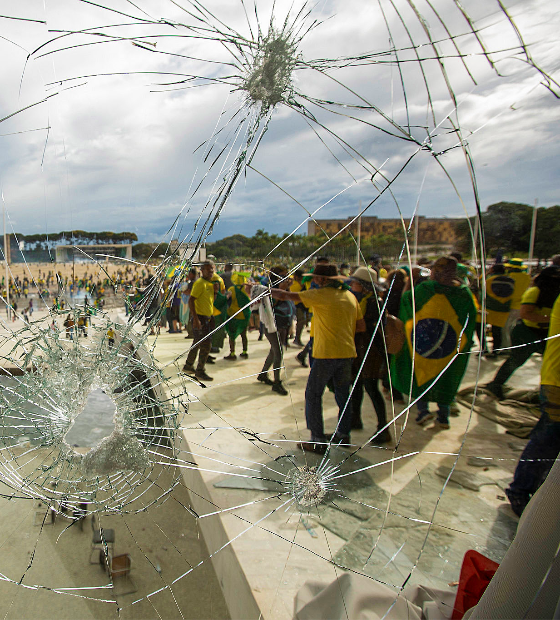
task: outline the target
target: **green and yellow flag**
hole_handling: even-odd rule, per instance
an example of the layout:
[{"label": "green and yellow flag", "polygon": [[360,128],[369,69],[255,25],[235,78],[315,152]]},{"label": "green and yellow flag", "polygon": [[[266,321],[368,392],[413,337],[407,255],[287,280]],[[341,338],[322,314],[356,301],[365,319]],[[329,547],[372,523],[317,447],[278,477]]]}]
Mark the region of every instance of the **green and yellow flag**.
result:
[{"label": "green and yellow flag", "polygon": [[228,290],[231,294],[230,304],[227,311],[228,317],[233,317],[226,323],[225,328],[229,336],[234,339],[242,333],[248,326],[251,314],[250,308],[246,307],[242,310],[240,309],[247,305],[250,301],[243,289],[243,285],[235,285]]},{"label": "green and yellow flag", "polygon": [[392,381],[397,389],[407,395],[412,388],[412,397],[416,398],[421,395],[423,400],[449,405],[453,400],[458,389],[467,365],[476,321],[476,310],[471,292],[466,286],[445,286],[429,279],[416,286],[414,292],[414,308],[411,290],[402,295],[399,318],[403,321],[406,335],[405,342],[400,352],[392,358],[391,367]]},{"label": "green and yellow flag", "polygon": [[511,307],[511,303],[514,296],[515,288],[515,281],[507,275],[498,274],[489,276],[486,280],[486,309],[487,313],[485,322],[500,327],[504,327],[507,321]]}]

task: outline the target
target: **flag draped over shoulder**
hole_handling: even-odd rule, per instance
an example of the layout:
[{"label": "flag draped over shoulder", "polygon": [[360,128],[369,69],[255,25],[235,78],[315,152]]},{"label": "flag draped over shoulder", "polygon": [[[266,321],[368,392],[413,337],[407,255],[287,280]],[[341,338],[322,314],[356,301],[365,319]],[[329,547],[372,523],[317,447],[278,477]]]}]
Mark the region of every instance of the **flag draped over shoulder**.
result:
[{"label": "flag draped over shoulder", "polygon": [[227,316],[227,312],[228,304],[227,295],[219,291],[215,294],[214,303],[214,309],[213,314],[215,322],[216,327],[222,324],[226,320]]},{"label": "flag draped over shoulder", "polygon": [[[228,317],[233,317],[226,323],[225,328],[229,336],[234,339],[242,333],[248,326],[251,314],[250,308],[245,306],[250,303],[250,299],[245,293],[242,285],[235,285],[229,289],[231,295],[230,304],[227,311]],[[243,311],[239,309],[244,308]]]},{"label": "flag draped over shoulder", "polygon": [[486,280],[486,323],[500,327],[504,327],[507,321],[511,307],[511,303],[514,296],[515,288],[515,281],[508,275],[491,275]]},{"label": "flag draped over shoulder", "polygon": [[399,391],[408,394],[412,385],[412,397],[416,398],[422,395],[423,400],[445,404],[449,404],[453,401],[467,366],[476,319],[476,310],[471,292],[466,286],[445,286],[431,280],[419,284],[414,291],[414,312],[412,292],[408,291],[402,295],[399,318],[404,322],[406,338],[402,349],[393,359],[391,365],[392,382]]}]

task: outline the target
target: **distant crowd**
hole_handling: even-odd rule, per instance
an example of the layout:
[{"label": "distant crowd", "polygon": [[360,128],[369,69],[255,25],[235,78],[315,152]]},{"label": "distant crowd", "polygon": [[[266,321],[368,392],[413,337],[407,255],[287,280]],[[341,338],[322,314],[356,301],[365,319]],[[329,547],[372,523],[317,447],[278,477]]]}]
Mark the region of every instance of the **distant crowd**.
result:
[{"label": "distant crowd", "polygon": [[[448,429],[475,336],[479,345],[479,353],[489,359],[503,357],[504,361],[485,390],[499,399],[506,397],[505,384],[533,353],[545,353],[541,377],[542,418],[527,449],[551,455],[552,461],[539,460],[522,458],[514,481],[507,492],[514,509],[519,515],[542,480],[543,469],[556,458],[560,444],[560,339],[554,337],[560,334],[560,254],[532,278],[522,259],[497,260],[483,273],[478,272],[456,253],[433,260],[394,268],[384,267],[381,256],[373,256],[367,266],[333,265],[326,256],[318,258],[312,269],[289,272],[287,266],[277,265],[262,273],[236,271],[229,263],[219,275],[212,260],[190,269],[185,280],[170,278],[161,294],[166,306],[164,321],[172,334],[185,330],[193,341],[182,370],[204,385],[214,379],[207,372],[207,364],[214,364],[227,336],[229,349],[223,359],[230,363],[249,357],[247,331],[258,330],[260,340],[266,338],[270,346],[257,380],[279,395],[289,394],[282,381],[285,350],[290,346],[302,347],[295,359],[310,370],[305,393],[305,417],[311,438],[298,444],[301,450],[323,454],[334,444],[349,445],[351,430],[363,428],[361,409],[364,390],[371,399],[377,415],[377,428],[370,442],[377,445],[393,442],[387,419],[385,397],[417,405],[416,422],[422,426],[433,420],[437,430]],[[326,434],[323,423],[322,398],[326,387],[333,392],[339,411],[337,428]],[[305,327],[310,326],[309,342],[302,341]],[[241,353],[235,352],[238,337],[241,341]],[[550,424],[557,434],[551,440]],[[526,463],[531,460],[528,475]]]},{"label": "distant crowd", "polygon": [[[98,302],[107,286],[119,288],[125,293],[127,316],[143,318],[154,334],[164,329],[192,340],[182,371],[204,386],[213,380],[206,367],[217,363],[220,351],[226,347],[225,363],[238,363],[249,357],[248,332],[253,331],[270,345],[256,380],[281,396],[289,394],[282,380],[286,348],[300,347],[295,359],[310,370],[305,392],[305,416],[310,438],[297,444],[303,450],[323,455],[334,444],[349,447],[351,430],[364,428],[361,413],[364,391],[369,395],[377,416],[377,428],[370,441],[375,445],[392,443],[391,422],[387,417],[385,398],[417,406],[416,423],[423,426],[434,420],[436,430],[450,429],[450,416],[457,412],[455,399],[464,376],[475,336],[479,346],[479,355],[489,359],[504,358],[491,381],[482,388],[500,401],[507,396],[507,382],[534,352],[544,355],[541,373],[541,417],[507,491],[513,509],[520,514],[557,457],[560,447],[560,334],[560,254],[532,275],[522,259],[499,257],[483,272],[468,263],[458,252],[432,260],[421,260],[416,264],[387,266],[379,255],[372,256],[366,266],[337,265],[320,256],[310,268],[292,270],[281,264],[262,271],[239,271],[230,262],[219,274],[212,260],[187,268],[178,265],[169,271],[162,282],[138,266],[127,267],[104,279],[84,271],[81,277],[68,278],[48,271],[32,283],[28,278],[9,280],[10,297],[14,304],[23,297],[27,298],[31,285],[60,304],[60,289],[73,296],[88,295]],[[337,427],[325,433],[322,401],[325,388],[333,392],[339,411]],[[32,300],[26,308],[33,312]]]}]

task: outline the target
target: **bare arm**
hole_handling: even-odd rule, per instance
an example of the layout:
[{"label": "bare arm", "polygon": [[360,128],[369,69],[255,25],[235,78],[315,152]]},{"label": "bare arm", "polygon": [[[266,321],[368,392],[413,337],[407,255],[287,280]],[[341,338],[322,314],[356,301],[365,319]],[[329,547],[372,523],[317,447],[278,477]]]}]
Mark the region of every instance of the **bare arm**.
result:
[{"label": "bare arm", "polygon": [[537,323],[543,323],[547,324],[551,321],[549,315],[544,314],[538,310],[536,304],[522,304],[520,310],[520,315],[521,319],[526,320]]},{"label": "bare arm", "polygon": [[366,332],[366,323],[364,319],[363,318],[361,319],[357,319],[356,324],[355,333],[359,333]]},{"label": "bare arm", "polygon": [[301,303],[301,299],[299,293],[287,291],[280,289],[276,288],[272,288],[270,291],[273,298],[281,300],[288,300],[292,301],[297,304],[297,303]]},{"label": "bare arm", "polygon": [[195,298],[191,295],[189,298],[189,302],[188,302],[190,313],[193,319],[193,327],[197,329],[200,329],[201,325],[200,320],[196,312],[195,307]]}]

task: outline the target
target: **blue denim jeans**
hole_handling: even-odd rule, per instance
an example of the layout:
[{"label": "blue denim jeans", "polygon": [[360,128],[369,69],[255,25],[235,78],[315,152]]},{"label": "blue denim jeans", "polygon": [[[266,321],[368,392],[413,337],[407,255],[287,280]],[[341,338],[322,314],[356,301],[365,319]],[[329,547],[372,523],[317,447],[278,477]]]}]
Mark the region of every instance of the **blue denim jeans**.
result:
[{"label": "blue denim jeans", "polygon": [[324,428],[322,402],[322,397],[328,381],[332,379],[334,387],[335,400],[339,408],[339,423],[337,432],[342,435],[350,435],[352,416],[352,410],[349,396],[352,379],[352,358],[334,359],[315,359],[309,375],[305,395],[305,411],[307,427],[311,432],[311,439],[315,441],[322,441],[324,437]]},{"label": "blue denim jeans", "polygon": [[547,386],[541,386],[541,417],[531,433],[529,441],[521,455],[514,474],[514,479],[506,491],[508,497],[512,503],[516,501],[526,505],[532,496],[538,489],[548,474],[554,462],[558,457],[560,450],[560,421],[552,421],[549,416],[549,410],[552,415],[558,416],[558,404],[550,401],[547,397]]},{"label": "blue denim jeans", "polygon": [[[437,402],[438,412],[437,417],[438,421],[448,423],[450,410],[450,405],[445,405]],[[418,412],[423,413],[428,412],[429,408],[429,402],[424,400],[418,400],[416,404],[417,404]]]}]

